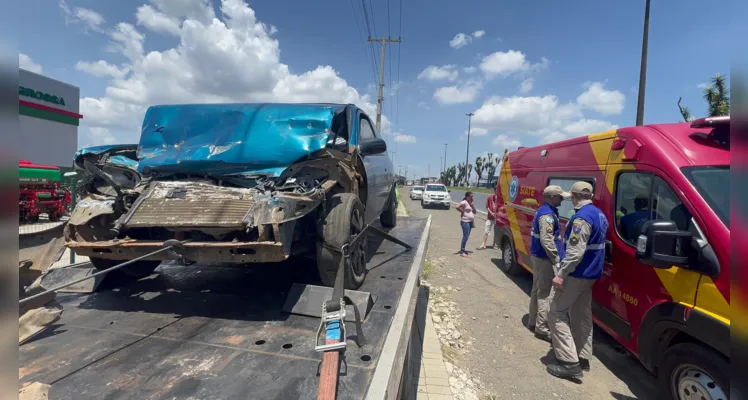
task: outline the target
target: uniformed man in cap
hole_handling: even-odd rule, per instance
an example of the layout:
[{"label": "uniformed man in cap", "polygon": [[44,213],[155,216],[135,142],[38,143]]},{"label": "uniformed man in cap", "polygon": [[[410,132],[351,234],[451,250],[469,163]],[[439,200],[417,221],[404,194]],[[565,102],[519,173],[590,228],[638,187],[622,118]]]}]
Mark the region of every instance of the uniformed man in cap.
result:
[{"label": "uniformed man in cap", "polygon": [[580,181],[571,186],[571,200],[576,211],[568,223],[564,238],[564,256],[553,280],[553,291],[549,314],[552,342],[557,362],[547,366],[547,371],[554,376],[565,378],[581,378],[584,371],[589,371],[589,361],[592,355],[592,345],[593,325],[591,305],[593,284],[601,276],[605,257],[605,240],[609,224],[604,214],[592,204],[593,188],[591,184]]},{"label": "uniformed man in cap", "polygon": [[560,260],[563,256],[558,208],[565,197],[569,196],[560,186],[552,185],[544,188],[544,204],[537,210],[532,224],[531,241],[531,254],[533,262],[533,280],[529,310],[529,316],[528,327],[539,339],[551,342],[550,332],[548,324],[549,297],[552,287],[552,280],[559,265]]}]

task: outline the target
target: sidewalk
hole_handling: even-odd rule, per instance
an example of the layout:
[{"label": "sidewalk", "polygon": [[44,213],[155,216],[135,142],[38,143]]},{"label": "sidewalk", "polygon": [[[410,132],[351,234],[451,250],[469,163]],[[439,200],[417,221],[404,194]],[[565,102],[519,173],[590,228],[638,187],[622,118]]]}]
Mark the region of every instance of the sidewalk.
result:
[{"label": "sidewalk", "polygon": [[454,400],[449,381],[449,377],[442,354],[441,345],[432,321],[431,313],[428,307],[427,288],[421,288],[416,309],[417,332],[414,332],[411,342],[414,346],[414,358],[420,357],[420,363],[416,363],[418,378],[411,378],[413,383],[406,399],[411,400]]}]

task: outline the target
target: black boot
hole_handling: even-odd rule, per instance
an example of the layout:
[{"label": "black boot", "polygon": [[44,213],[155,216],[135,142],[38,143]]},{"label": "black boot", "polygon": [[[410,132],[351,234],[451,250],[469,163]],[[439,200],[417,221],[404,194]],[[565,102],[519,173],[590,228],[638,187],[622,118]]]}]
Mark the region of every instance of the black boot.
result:
[{"label": "black boot", "polygon": [[535,332],[534,335],[536,338],[547,342],[552,344],[552,340],[550,334],[544,333]]},{"label": "black boot", "polygon": [[567,379],[574,378],[578,379],[583,377],[583,373],[579,363],[574,363],[559,361],[555,364],[549,364],[547,367],[547,372],[554,376],[561,378],[565,378]]},{"label": "black boot", "polygon": [[579,361],[579,363],[582,370],[586,372],[589,372],[590,370],[590,363],[588,359],[582,358],[580,356]]}]

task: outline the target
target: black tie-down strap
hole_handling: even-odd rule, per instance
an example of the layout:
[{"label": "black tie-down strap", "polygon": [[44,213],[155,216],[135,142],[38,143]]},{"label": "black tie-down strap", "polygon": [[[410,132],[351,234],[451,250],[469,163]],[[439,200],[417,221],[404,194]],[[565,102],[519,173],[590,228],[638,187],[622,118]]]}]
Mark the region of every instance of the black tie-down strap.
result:
[{"label": "black tie-down strap", "polygon": [[[370,233],[405,247],[407,250],[411,250],[412,246],[376,227],[367,224],[362,230],[351,242],[346,244],[340,249],[332,249],[340,252],[342,256],[339,264],[333,289],[333,294],[331,300],[327,301],[324,308],[328,312],[334,312],[341,311],[341,304],[347,305],[351,305],[354,311],[356,327],[356,344],[360,347],[365,346],[365,339],[363,333],[360,313],[355,303],[347,296],[345,296],[344,287],[345,268],[350,256],[349,249],[354,247]],[[343,337],[343,342],[347,339]],[[340,324],[344,324],[343,320]]]}]

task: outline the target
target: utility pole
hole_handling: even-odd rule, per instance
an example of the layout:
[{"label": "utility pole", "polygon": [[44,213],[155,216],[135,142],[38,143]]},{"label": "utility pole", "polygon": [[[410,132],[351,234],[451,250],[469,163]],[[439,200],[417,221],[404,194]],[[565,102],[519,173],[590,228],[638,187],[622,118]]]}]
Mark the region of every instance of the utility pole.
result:
[{"label": "utility pole", "polygon": [[442,176],[444,172],[443,169],[443,159],[440,155],[440,171],[439,178],[442,179]]},{"label": "utility pole", "polygon": [[447,143],[445,143],[444,146],[445,146],[444,157],[444,163],[443,168],[446,173],[447,169]]},{"label": "utility pole", "polygon": [[428,172],[427,177],[429,184],[430,182],[430,177],[431,179],[430,170],[430,162],[428,165]]},{"label": "utility pole", "polygon": [[469,178],[468,174],[469,172],[468,168],[469,150],[470,137],[471,125],[471,117],[475,114],[473,113],[467,113],[469,123],[468,128],[467,138],[466,159],[464,167],[465,169],[465,187],[468,187],[469,182]]},{"label": "utility pole", "polygon": [[646,0],[643,37],[642,44],[642,48],[640,72],[638,95],[638,101],[636,119],[636,126],[643,126],[645,94],[648,45],[648,36],[650,12],[650,0]]},{"label": "utility pole", "polygon": [[378,99],[377,108],[376,127],[377,131],[381,132],[381,117],[383,106],[384,97],[383,96],[384,79],[385,61],[385,50],[387,43],[398,43],[401,41],[400,37],[393,39],[390,37],[378,39],[369,37],[368,40],[370,42],[376,42],[380,43],[382,47],[381,52],[379,78]]}]

